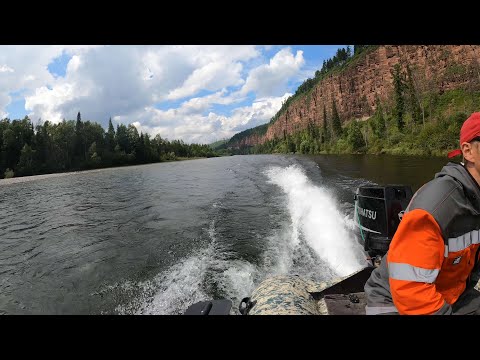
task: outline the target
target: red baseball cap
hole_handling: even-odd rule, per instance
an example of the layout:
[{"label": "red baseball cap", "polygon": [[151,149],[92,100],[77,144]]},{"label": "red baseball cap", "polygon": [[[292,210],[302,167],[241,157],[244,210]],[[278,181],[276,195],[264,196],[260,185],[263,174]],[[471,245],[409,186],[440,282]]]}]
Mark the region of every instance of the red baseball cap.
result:
[{"label": "red baseball cap", "polygon": [[[480,112],[475,112],[464,122],[460,131],[460,145],[465,142],[469,142],[476,137],[480,135]],[[448,157],[451,158],[462,154],[462,152],[459,148],[448,153]]]}]

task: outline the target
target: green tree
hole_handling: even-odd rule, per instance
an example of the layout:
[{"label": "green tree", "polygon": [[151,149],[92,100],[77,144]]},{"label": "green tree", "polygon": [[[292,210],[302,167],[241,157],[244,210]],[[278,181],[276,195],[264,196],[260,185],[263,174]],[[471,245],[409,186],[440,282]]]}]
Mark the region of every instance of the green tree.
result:
[{"label": "green tree", "polygon": [[18,173],[22,176],[33,175],[35,171],[34,165],[35,166],[34,160],[35,152],[28,144],[25,144],[22,149],[20,158],[19,162],[17,166],[18,170]]},{"label": "green tree", "polygon": [[404,99],[403,95],[404,89],[404,84],[402,80],[401,72],[400,68],[400,64],[395,64],[393,74],[394,91],[395,103],[395,117],[397,124],[398,130],[402,131],[405,125],[403,115],[404,117]]},{"label": "green tree", "polygon": [[346,49],[346,53],[348,58],[352,56],[351,46],[350,48],[349,44]]},{"label": "green tree", "polygon": [[354,45],[354,55],[360,54],[362,52],[369,46],[367,45]]},{"label": "green tree", "polygon": [[376,102],[376,107],[374,115],[371,119],[370,121],[370,125],[375,136],[379,138],[379,139],[383,139],[386,133],[386,124],[383,112],[383,110],[382,106],[378,97],[377,96],[375,100]]},{"label": "green tree", "polygon": [[141,132],[137,142],[136,150],[135,152],[136,156],[136,160],[141,163],[144,163],[146,159],[145,158],[145,141],[143,133]]},{"label": "green tree", "polygon": [[340,137],[342,134],[342,127],[341,122],[336,106],[333,96],[332,97],[332,128],[334,133],[336,137]]},{"label": "green tree", "polygon": [[409,109],[412,115],[412,120],[413,118],[414,123],[418,124],[422,122],[422,110],[421,110],[418,98],[418,94],[414,84],[413,74],[409,65],[405,68],[407,69],[407,81],[406,86],[408,97]]},{"label": "green tree", "polygon": [[116,141],[119,146],[121,151],[123,151],[127,154],[131,152],[132,148],[131,148],[128,134],[128,130],[126,126],[123,124],[118,124],[117,127],[116,137]]},{"label": "green tree", "polygon": [[115,131],[112,122],[111,117],[110,117],[108,126],[108,130],[106,134],[106,141],[107,149],[112,152],[114,151],[116,145],[115,140]]},{"label": "green tree", "polygon": [[299,152],[302,154],[308,154],[310,151],[310,144],[308,140],[304,140],[300,143]]},{"label": "green tree", "polygon": [[2,119],[4,120],[0,120],[0,175],[4,174],[4,172],[6,168],[6,153],[4,149],[3,142],[3,135],[5,130],[8,129],[9,125],[9,120],[7,119]]},{"label": "green tree", "polygon": [[328,122],[326,108],[324,104],[323,109],[323,130],[322,139],[322,143],[328,142],[330,138],[328,128]]},{"label": "green tree", "polygon": [[352,147],[353,151],[357,151],[362,147],[365,145],[361,131],[359,123],[355,120],[353,120],[350,124],[347,131],[347,141]]},{"label": "green tree", "polygon": [[47,131],[49,122],[48,121],[43,125],[39,123],[36,127],[35,139],[34,140],[36,151],[35,161],[40,172],[41,173],[46,170],[46,162],[48,158],[48,139],[49,139]]},{"label": "green tree", "polygon": [[[144,136],[144,160],[147,162],[155,161],[152,159],[154,159],[153,153],[154,151],[150,138],[150,135],[147,133],[145,133]],[[196,144],[193,144],[189,146],[194,148]]]},{"label": "green tree", "polygon": [[13,169],[16,165],[18,163],[19,157],[18,145],[13,127],[10,123],[9,125],[3,132],[3,151],[5,155],[5,167],[8,168]]},{"label": "green tree", "polygon": [[84,133],[84,127],[81,119],[81,115],[78,111],[77,118],[75,128],[74,154],[79,160],[80,161],[85,160],[87,155],[85,138]]}]

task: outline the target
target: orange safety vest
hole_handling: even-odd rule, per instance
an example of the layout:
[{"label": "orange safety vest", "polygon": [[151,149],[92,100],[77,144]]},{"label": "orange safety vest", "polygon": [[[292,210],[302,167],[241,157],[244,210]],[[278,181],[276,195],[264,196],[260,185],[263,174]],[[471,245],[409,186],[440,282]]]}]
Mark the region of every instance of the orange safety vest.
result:
[{"label": "orange safety vest", "polygon": [[365,293],[367,300],[366,314],[377,314],[397,312],[401,314],[447,314],[453,312],[451,307],[470,284],[472,272],[480,261],[480,187],[468,171],[461,164],[449,163],[432,180],[417,191],[413,197],[404,215],[390,244],[389,249],[380,266],[372,272],[365,285]]},{"label": "orange safety vest", "polygon": [[442,307],[445,301],[450,305],[454,304],[465,289],[473,268],[478,258],[480,245],[478,230],[470,231],[459,237],[447,239],[447,244],[445,244],[440,227],[431,214],[422,209],[415,209],[405,214],[398,229],[391,243],[387,256],[390,288],[394,305],[400,314],[433,314]]}]

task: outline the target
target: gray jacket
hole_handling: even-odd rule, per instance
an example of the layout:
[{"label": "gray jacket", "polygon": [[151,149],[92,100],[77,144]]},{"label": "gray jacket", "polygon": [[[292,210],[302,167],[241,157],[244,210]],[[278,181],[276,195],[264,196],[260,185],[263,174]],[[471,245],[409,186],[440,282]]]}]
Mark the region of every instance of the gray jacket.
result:
[{"label": "gray jacket", "polygon": [[[429,182],[424,185],[416,192],[405,212],[417,209],[422,209],[430,213],[439,225],[445,245],[445,257],[448,257],[449,247],[451,252],[458,251],[459,242],[464,245],[462,249],[470,245],[479,243],[480,213],[480,187],[468,171],[460,164],[450,162]],[[392,314],[397,312],[393,302],[389,284],[389,276],[387,264],[387,254],[382,259],[380,266],[373,271],[364,288],[367,301],[366,314]],[[452,314],[452,306],[445,302],[443,306],[435,314]]]}]

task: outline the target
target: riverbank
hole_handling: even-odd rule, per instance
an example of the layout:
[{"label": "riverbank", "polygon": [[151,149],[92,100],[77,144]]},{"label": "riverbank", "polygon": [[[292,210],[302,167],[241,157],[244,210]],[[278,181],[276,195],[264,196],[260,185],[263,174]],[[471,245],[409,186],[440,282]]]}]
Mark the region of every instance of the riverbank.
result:
[{"label": "riverbank", "polygon": [[174,160],[168,160],[160,162],[141,164],[125,165],[121,166],[107,167],[95,169],[83,170],[66,172],[45,174],[28,176],[8,178],[9,179],[0,179],[0,186],[27,182],[37,180],[53,178],[67,176],[75,175],[87,173],[92,173],[99,172],[107,170],[113,170],[122,168],[143,166],[147,165],[151,165],[181,161],[191,160],[208,159],[204,157],[193,157],[189,158],[185,157],[180,157]]}]

